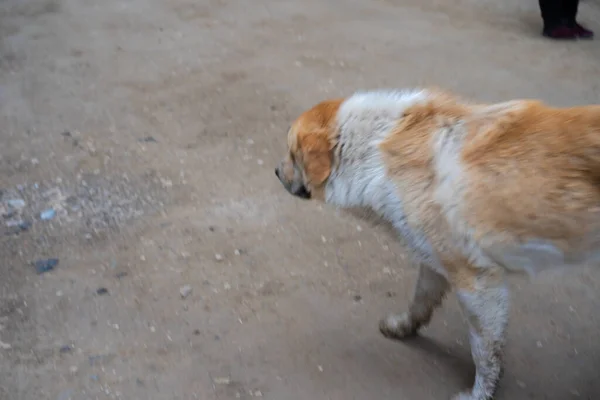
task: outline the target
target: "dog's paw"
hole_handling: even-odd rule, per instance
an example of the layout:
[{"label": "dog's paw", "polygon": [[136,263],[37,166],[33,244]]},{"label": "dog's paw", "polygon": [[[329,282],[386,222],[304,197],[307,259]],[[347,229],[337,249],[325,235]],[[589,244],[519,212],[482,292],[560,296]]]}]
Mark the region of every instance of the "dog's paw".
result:
[{"label": "dog's paw", "polygon": [[415,323],[411,319],[407,313],[399,315],[390,315],[380,321],[379,328],[381,333],[386,337],[392,339],[400,340],[411,337],[416,335],[418,329]]}]

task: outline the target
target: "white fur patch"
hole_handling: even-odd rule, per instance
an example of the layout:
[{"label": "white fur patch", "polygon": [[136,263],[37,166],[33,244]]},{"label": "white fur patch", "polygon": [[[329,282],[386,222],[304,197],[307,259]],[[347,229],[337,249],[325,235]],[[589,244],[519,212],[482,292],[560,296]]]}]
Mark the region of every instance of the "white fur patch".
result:
[{"label": "white fur patch", "polygon": [[427,99],[428,93],[422,90],[408,91],[381,91],[356,93],[341,104],[336,120],[339,131],[340,158],[339,163],[331,173],[325,191],[326,202],[342,207],[365,207],[371,209],[393,225],[412,250],[416,262],[423,262],[441,273],[446,274],[434,253],[431,245],[425,235],[409,226],[400,195],[396,186],[387,174],[379,145],[397,125],[404,111],[409,107]]},{"label": "white fur patch", "polygon": [[359,115],[365,117],[369,116],[373,117],[385,115],[399,117],[405,109],[417,103],[427,100],[428,93],[423,90],[377,90],[379,91],[357,92],[343,102],[338,112],[338,121],[341,122],[354,119]]}]

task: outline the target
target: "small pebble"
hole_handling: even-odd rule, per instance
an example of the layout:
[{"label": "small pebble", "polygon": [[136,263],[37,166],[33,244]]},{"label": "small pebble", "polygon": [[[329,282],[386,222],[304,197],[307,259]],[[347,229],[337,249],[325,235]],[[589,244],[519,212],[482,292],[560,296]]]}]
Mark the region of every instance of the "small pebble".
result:
[{"label": "small pebble", "polygon": [[104,287],[101,287],[97,289],[96,292],[97,295],[105,295],[109,294],[109,293],[108,289]]},{"label": "small pebble", "polygon": [[17,235],[28,230],[31,226],[32,225],[31,223],[27,221],[20,220],[14,221],[10,220],[6,222],[6,226],[10,228],[10,229],[6,231],[6,235]]},{"label": "small pebble", "polygon": [[50,220],[54,218],[56,214],[55,210],[53,209],[49,209],[42,211],[40,214],[40,219],[45,220]]},{"label": "small pebble", "polygon": [[241,253],[239,249],[235,249],[234,251],[234,255],[239,256]]},{"label": "small pebble", "polygon": [[185,285],[181,287],[179,291],[182,299],[184,299],[188,297],[192,292],[193,290],[191,286],[189,285]]},{"label": "small pebble", "polygon": [[59,352],[63,354],[67,353],[71,353],[73,351],[74,347],[71,345],[63,345],[59,350]]},{"label": "small pebble", "polygon": [[34,266],[38,274],[42,274],[52,270],[59,264],[59,260],[55,258],[50,258],[52,259],[43,259],[35,261]]},{"label": "small pebble", "polygon": [[360,302],[362,300],[362,296],[357,294],[357,296],[356,294],[353,298],[355,302]]},{"label": "small pebble", "polygon": [[88,357],[88,362],[90,366],[97,366],[102,365],[108,361],[110,360],[110,356],[102,355],[93,355]]},{"label": "small pebble", "polygon": [[24,200],[20,199],[9,199],[11,200],[7,200],[6,203],[10,207],[14,209],[20,210],[24,208],[26,204]]},{"label": "small pebble", "polygon": [[128,273],[126,272],[120,272],[116,274],[115,273],[115,277],[118,279],[120,279],[128,275]]},{"label": "small pebble", "polygon": [[193,334],[197,336],[200,335],[201,331],[199,329],[195,329],[193,332]]},{"label": "small pebble", "polygon": [[9,220],[5,222],[6,226],[10,228],[15,227],[17,227],[21,225],[24,221],[20,220]]},{"label": "small pebble", "polygon": [[157,141],[154,137],[150,136],[148,136],[143,138],[142,138],[138,140],[139,142],[152,143],[157,143]]},{"label": "small pebble", "polygon": [[213,379],[213,380],[215,384],[223,385],[227,385],[230,384],[231,380],[230,377],[217,377]]},{"label": "small pebble", "polygon": [[216,255],[215,253],[215,260],[219,262],[223,261],[223,259],[224,259],[222,255],[217,253]]},{"label": "small pebble", "polygon": [[18,226],[21,231],[25,231],[29,229],[32,225],[32,223],[28,221],[21,221],[19,225]]}]

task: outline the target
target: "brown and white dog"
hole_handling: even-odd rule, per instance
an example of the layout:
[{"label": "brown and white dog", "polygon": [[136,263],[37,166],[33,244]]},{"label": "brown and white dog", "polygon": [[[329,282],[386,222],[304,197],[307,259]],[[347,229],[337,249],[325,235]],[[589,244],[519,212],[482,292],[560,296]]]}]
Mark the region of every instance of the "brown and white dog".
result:
[{"label": "brown and white dog", "polygon": [[413,299],[406,313],[388,316],[380,322],[380,330],[386,337],[401,339],[414,334],[426,324],[450,287],[454,288],[469,324],[472,355],[477,370],[472,389],[454,396],[456,400],[487,400],[493,398],[502,370],[501,354],[508,320],[509,295],[504,276],[511,271],[533,273],[552,267],[574,267],[600,259],[600,106],[553,108],[537,101],[519,100],[495,104],[471,104],[438,90],[413,90],[409,91],[378,91],[357,93],[347,98],[322,102],[304,113],[294,122],[288,133],[288,153],[275,171],[283,186],[291,193],[302,198],[314,198],[339,207],[364,207],[373,210],[393,225],[411,249],[414,261],[420,268]]}]

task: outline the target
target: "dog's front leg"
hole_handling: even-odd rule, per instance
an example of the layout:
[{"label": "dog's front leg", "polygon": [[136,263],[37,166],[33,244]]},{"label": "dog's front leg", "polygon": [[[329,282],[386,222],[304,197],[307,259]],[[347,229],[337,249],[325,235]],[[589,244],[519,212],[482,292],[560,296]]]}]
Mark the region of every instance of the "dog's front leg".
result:
[{"label": "dog's front leg", "polygon": [[420,327],[428,324],[434,311],[441,303],[445,294],[449,287],[447,279],[443,276],[425,265],[421,265],[419,269],[419,273],[412,300],[408,312],[399,315],[395,314],[390,315],[380,321],[380,330],[383,335],[392,339],[402,339],[416,334]]},{"label": "dog's front leg", "polygon": [[509,292],[502,271],[483,269],[485,270],[475,270],[455,282],[460,305],[469,322],[471,351],[476,368],[475,382],[471,391],[459,394],[452,400],[489,400],[493,398],[501,375],[502,367],[502,350],[505,340],[509,306]]}]

